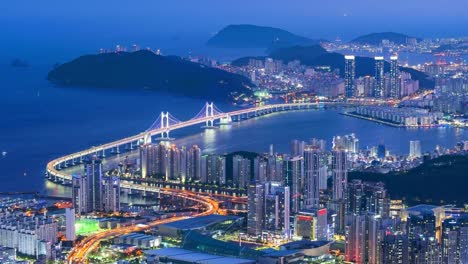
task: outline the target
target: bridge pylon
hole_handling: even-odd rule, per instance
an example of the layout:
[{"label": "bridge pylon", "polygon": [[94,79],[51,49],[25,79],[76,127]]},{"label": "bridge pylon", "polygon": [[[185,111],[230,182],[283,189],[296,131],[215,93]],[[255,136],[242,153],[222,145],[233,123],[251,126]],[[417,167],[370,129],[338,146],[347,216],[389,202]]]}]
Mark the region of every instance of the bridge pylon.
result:
[{"label": "bridge pylon", "polygon": [[214,103],[212,102],[210,103],[206,102],[205,107],[205,117],[210,119],[205,121],[205,125],[204,128],[210,129],[214,128],[214,117],[215,113],[214,108]]},{"label": "bridge pylon", "polygon": [[161,133],[160,134],[160,138],[158,138],[158,140],[163,141],[169,141],[174,139],[172,138],[170,138],[170,134],[169,134],[171,130],[170,127],[170,117],[171,119],[169,112],[161,112],[160,119],[161,119],[160,122],[161,122],[160,127],[161,128],[163,129]]}]

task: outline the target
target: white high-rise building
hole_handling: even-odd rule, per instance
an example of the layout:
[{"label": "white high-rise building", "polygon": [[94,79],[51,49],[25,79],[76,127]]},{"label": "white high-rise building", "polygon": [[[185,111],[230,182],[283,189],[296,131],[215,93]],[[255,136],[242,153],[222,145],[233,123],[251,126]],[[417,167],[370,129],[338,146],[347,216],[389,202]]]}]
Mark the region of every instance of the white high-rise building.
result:
[{"label": "white high-rise building", "polygon": [[320,182],[324,177],[322,174],[327,171],[322,169],[325,165],[325,159],[323,155],[323,151],[316,146],[307,146],[304,150],[304,179],[305,191],[304,195],[305,197],[305,201],[304,208],[309,209],[315,208],[319,208],[320,186]]},{"label": "white high-rise building", "polygon": [[0,245],[2,246],[14,248],[20,253],[27,255],[38,257],[40,255],[46,255],[48,259],[50,259],[51,253],[51,247],[44,247],[44,245],[51,245],[57,242],[58,224],[55,220],[50,217],[38,216],[27,216],[22,213],[4,213],[0,215]]},{"label": "white high-rise building", "polygon": [[410,149],[409,158],[411,159],[420,158],[422,156],[421,149],[421,145],[419,140],[414,140],[410,141]]},{"label": "white high-rise building", "polygon": [[374,97],[379,98],[383,97],[384,93],[384,68],[385,62],[384,57],[378,56],[376,57],[375,58],[375,83],[373,95]]},{"label": "white high-rise building", "polygon": [[75,209],[73,208],[66,208],[65,211],[65,218],[66,226],[65,224],[66,230],[66,239],[69,241],[73,241],[76,239],[75,220]]},{"label": "white high-rise building", "polygon": [[399,75],[398,60],[398,56],[391,56],[390,59],[390,97],[395,98],[399,98],[400,96],[400,89]]},{"label": "white high-rise building", "polygon": [[355,56],[350,55],[346,55],[345,58],[345,95],[347,98],[355,96],[356,92],[355,85]]},{"label": "white high-rise building", "polygon": [[346,151],[341,149],[337,149],[332,151],[332,166],[333,188],[333,200],[335,201],[344,200],[347,187],[347,158]]},{"label": "white high-rise building", "polygon": [[105,178],[104,183],[104,192],[103,196],[104,208],[103,208],[105,212],[116,212],[120,211],[120,178],[118,177],[114,177],[110,176]]}]

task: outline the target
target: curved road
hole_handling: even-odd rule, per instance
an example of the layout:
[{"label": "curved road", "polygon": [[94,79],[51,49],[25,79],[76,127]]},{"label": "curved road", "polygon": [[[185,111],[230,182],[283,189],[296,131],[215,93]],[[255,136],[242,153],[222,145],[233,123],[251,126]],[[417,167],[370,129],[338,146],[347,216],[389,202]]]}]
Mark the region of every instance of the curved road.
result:
[{"label": "curved road", "polygon": [[[47,165],[47,173],[56,177],[71,180],[72,176],[64,172],[59,171],[58,166],[63,163],[91,154],[104,150],[141,140],[148,136],[151,136],[194,125],[228,117],[247,115],[253,113],[262,115],[272,112],[306,108],[320,104],[316,102],[309,102],[307,103],[292,103],[268,105],[246,109],[239,110],[227,113],[222,113],[181,122],[168,127],[158,128],[112,142],[61,157],[50,161]],[[68,257],[68,263],[87,263],[87,258],[88,254],[98,247],[101,241],[128,233],[142,231],[158,225],[179,220],[189,218],[179,216],[155,221],[143,226],[127,226],[101,232],[87,237],[73,248]],[[159,188],[137,184],[131,184],[127,183],[122,187],[126,188],[159,192],[195,201],[203,204],[206,210],[193,216],[202,216],[217,213],[219,209],[219,202],[213,198],[189,191],[164,188]]]},{"label": "curved road", "polygon": [[[88,263],[87,258],[88,254],[90,253],[98,247],[101,241],[126,234],[145,230],[158,225],[189,218],[186,216],[177,216],[169,218],[154,221],[146,225],[129,226],[112,229],[101,232],[87,237],[73,248],[68,257],[68,263]],[[158,188],[159,192],[183,198],[201,203],[205,206],[205,211],[193,215],[192,217],[204,216],[216,213],[219,209],[219,203],[215,200],[190,191],[169,189],[163,188]]]}]

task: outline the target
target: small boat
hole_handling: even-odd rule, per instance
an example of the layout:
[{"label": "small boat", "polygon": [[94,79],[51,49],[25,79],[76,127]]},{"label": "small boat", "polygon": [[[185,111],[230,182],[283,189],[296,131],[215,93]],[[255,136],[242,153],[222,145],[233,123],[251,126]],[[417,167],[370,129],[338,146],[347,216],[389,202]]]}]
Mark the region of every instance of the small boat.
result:
[{"label": "small boat", "polygon": [[4,152],[3,150],[2,155],[4,158],[7,154],[7,152],[5,151]]}]

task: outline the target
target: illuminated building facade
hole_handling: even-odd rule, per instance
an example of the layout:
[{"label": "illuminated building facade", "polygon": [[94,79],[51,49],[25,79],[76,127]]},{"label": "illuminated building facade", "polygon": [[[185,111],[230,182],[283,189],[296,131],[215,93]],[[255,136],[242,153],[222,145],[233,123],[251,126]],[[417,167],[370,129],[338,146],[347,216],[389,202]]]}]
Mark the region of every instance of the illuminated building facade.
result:
[{"label": "illuminated building facade", "polygon": [[355,96],[356,92],[355,85],[355,74],[356,76],[355,69],[355,56],[350,55],[346,55],[345,58],[345,96],[348,98]]}]

